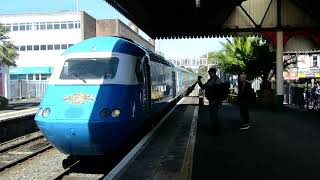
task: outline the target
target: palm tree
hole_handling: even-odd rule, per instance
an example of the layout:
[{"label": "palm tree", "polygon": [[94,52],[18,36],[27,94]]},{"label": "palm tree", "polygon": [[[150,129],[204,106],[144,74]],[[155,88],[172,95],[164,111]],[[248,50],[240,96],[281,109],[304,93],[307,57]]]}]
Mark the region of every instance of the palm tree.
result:
[{"label": "palm tree", "polygon": [[265,43],[259,38],[239,37],[235,37],[230,41],[229,39],[226,43],[222,43],[223,47],[222,51],[217,52],[210,54],[209,52],[209,59],[214,58],[218,60],[219,66],[224,72],[234,74],[239,74],[245,71],[249,79],[252,79],[260,77],[262,80],[261,89],[269,88],[268,77],[271,71],[274,66],[274,61],[276,57],[275,53],[269,51],[269,46]]},{"label": "palm tree", "polygon": [[18,54],[16,51],[16,47],[9,41],[9,37],[6,35],[8,32],[7,28],[1,24],[0,25],[0,65],[3,66],[16,66],[15,60],[18,56]]}]

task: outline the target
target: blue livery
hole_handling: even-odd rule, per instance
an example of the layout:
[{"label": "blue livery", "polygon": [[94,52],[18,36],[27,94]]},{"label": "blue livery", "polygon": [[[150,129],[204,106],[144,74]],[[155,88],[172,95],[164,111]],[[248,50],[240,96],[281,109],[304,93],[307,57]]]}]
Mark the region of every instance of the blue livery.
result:
[{"label": "blue livery", "polygon": [[54,70],[44,97],[41,102],[39,110],[35,116],[35,120],[39,128],[51,143],[60,151],[66,154],[83,156],[92,155],[105,155],[115,151],[128,142],[130,138],[140,131],[154,113],[159,112],[174,99],[183,95],[190,86],[195,83],[196,79],[193,74],[172,64],[172,63],[127,39],[108,36],[110,37],[97,37],[85,40],[71,47],[63,54],[64,60]]}]

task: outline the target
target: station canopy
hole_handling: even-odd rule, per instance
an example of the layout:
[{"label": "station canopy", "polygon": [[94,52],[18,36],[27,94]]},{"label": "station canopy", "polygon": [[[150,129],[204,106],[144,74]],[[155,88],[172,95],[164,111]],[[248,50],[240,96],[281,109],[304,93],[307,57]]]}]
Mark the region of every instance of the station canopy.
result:
[{"label": "station canopy", "polygon": [[[282,28],[297,28],[306,27],[319,28],[320,13],[318,13],[320,1],[316,0],[105,0],[107,2],[151,37],[156,39],[171,38],[188,38],[211,37],[217,37],[228,36],[236,32],[251,32],[270,31]],[[296,17],[297,21],[301,22],[300,24],[295,21],[287,20],[302,13],[301,17]],[[309,17],[313,20],[305,20],[305,17]],[[240,15],[238,13],[242,11]]]}]

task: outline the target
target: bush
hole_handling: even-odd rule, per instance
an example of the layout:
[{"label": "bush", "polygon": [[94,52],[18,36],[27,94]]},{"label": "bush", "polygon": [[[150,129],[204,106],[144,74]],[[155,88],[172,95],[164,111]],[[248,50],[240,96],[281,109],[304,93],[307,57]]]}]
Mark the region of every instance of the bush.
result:
[{"label": "bush", "polygon": [[0,96],[0,108],[3,108],[7,106],[8,104],[8,99],[2,96]]}]

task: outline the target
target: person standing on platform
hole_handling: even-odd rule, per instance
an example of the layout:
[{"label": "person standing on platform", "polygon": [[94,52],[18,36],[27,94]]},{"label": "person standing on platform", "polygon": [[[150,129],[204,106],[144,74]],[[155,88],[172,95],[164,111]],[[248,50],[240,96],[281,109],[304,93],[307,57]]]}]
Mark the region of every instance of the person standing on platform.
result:
[{"label": "person standing on platform", "polygon": [[317,106],[317,110],[320,111],[320,81],[317,81],[317,84],[315,85],[317,85],[315,89],[315,94]]},{"label": "person standing on platform", "polygon": [[210,118],[213,122],[213,126],[214,134],[217,135],[220,133],[220,124],[218,118],[218,109],[221,104],[221,99],[220,101],[216,86],[217,84],[221,84],[221,80],[220,79],[216,74],[217,70],[213,67],[209,69],[208,73],[210,77],[208,81],[204,84],[201,81],[202,76],[198,76],[198,83],[199,85],[202,90],[205,90],[205,97],[208,99],[209,103],[209,114]]},{"label": "person standing on platform", "polygon": [[249,106],[254,100],[255,102],[255,93],[251,86],[251,82],[247,80],[247,75],[244,73],[242,73],[239,77],[238,93],[238,97],[237,100],[240,107],[240,118],[241,116],[240,125],[240,129],[248,129],[250,128],[249,111]]}]

